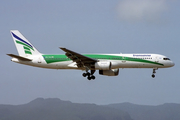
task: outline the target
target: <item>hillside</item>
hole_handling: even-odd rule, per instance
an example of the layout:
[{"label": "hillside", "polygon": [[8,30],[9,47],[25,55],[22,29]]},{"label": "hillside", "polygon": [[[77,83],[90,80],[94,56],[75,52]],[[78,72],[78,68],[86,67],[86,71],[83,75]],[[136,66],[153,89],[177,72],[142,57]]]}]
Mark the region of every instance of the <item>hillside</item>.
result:
[{"label": "hillside", "polygon": [[69,101],[63,101],[59,99],[55,98],[44,99],[42,98],[38,98],[26,104],[20,105],[0,105],[0,120],[180,120],[180,104],[167,103],[162,105],[154,106],[143,105],[139,105],[128,103],[124,103],[105,105],[87,104],[73,103]]},{"label": "hillside", "polygon": [[137,105],[129,103],[121,103],[119,104],[111,104],[106,106],[110,107],[115,108],[115,109],[124,111],[128,112],[133,120],[180,120],[180,104],[168,103],[161,105],[155,106],[141,105]]},{"label": "hillside", "polygon": [[59,99],[47,99],[39,98],[34,100],[29,103],[21,105],[0,105],[0,120],[132,120],[127,112],[124,112],[120,110],[104,106],[100,106],[93,104],[84,104],[72,103],[68,101],[63,101]]}]

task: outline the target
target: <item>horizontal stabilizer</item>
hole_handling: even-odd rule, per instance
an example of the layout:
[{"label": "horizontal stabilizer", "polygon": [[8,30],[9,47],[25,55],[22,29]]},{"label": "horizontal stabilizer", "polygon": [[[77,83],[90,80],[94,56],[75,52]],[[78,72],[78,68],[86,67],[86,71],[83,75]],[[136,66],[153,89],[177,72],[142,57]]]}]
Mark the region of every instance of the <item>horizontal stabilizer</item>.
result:
[{"label": "horizontal stabilizer", "polygon": [[11,57],[16,58],[23,61],[32,61],[32,60],[27,58],[16,55],[12,54],[6,54]]}]

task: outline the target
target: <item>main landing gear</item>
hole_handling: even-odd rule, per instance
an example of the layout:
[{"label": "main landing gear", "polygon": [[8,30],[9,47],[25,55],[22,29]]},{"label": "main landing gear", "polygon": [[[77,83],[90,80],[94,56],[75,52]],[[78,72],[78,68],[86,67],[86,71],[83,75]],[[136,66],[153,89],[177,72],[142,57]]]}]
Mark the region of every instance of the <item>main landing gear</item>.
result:
[{"label": "main landing gear", "polygon": [[96,70],[91,70],[91,73],[87,72],[82,74],[83,77],[87,77],[88,80],[92,80],[90,79],[94,80],[95,78],[95,76],[93,75],[95,71]]},{"label": "main landing gear", "polygon": [[155,76],[156,70],[158,70],[158,68],[154,68],[153,70],[152,77],[153,79]]}]

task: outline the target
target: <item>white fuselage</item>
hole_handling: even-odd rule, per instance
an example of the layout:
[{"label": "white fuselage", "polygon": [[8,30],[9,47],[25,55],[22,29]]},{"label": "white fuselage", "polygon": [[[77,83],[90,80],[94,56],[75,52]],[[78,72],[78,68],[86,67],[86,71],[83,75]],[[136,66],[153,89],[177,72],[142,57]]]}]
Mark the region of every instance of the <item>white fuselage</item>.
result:
[{"label": "white fuselage", "polygon": [[[97,58],[94,58],[99,60],[99,62],[111,62],[111,69],[124,68],[165,68],[174,66],[174,63],[169,59],[165,56],[157,54],[97,54],[100,55],[104,55],[113,56],[113,59],[112,57],[106,58],[101,57]],[[22,61],[15,58],[12,59],[12,61],[18,63],[32,66],[37,67],[53,69],[83,69],[77,67],[76,62],[71,61],[73,60],[67,60],[69,59],[67,57],[63,59],[67,59],[66,61],[60,61],[49,63],[48,63],[42,55],[34,55],[36,56],[32,56],[28,59],[32,59],[32,61]],[[117,58],[120,56],[122,58]],[[100,69],[95,69],[98,70]],[[53,61],[53,58],[52,59]]]},{"label": "white fuselage", "polygon": [[153,72],[152,76],[154,79],[156,71],[159,68],[165,68],[174,66],[174,64],[170,59],[165,56],[157,54],[81,54],[66,48],[61,47],[59,48],[65,52],[66,53],[64,55],[42,54],[17,30],[11,30],[11,34],[19,55],[11,54],[6,54],[11,57],[12,57],[11,61],[18,63],[32,66],[37,67],[53,69],[74,69],[85,70],[86,72],[82,74],[84,78],[86,76],[88,80],[95,79],[95,76],[93,75],[96,70],[99,70],[99,74],[102,75],[113,76],[117,76],[119,73],[119,68],[153,68]]}]

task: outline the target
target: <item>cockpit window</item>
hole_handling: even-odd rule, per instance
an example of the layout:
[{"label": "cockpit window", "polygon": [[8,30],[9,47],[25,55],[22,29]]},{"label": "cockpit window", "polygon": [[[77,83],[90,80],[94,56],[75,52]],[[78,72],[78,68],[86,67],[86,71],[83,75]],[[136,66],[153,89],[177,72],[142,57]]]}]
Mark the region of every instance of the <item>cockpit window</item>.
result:
[{"label": "cockpit window", "polygon": [[163,58],[163,60],[171,60],[168,58]]}]

